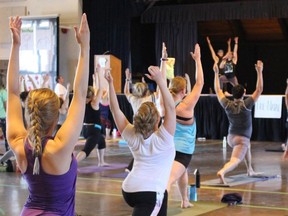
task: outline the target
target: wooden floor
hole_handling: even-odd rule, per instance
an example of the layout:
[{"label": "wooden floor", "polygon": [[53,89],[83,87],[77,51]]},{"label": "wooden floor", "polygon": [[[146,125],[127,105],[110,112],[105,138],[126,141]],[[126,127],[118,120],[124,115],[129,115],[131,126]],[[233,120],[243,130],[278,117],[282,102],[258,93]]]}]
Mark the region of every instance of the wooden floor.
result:
[{"label": "wooden floor", "polygon": [[[265,151],[265,149],[278,148],[282,143],[264,142],[252,142],[252,148],[253,164],[256,171],[263,172],[268,175],[280,175],[276,178],[227,188],[202,186],[198,191],[198,201],[194,203],[194,207],[190,209],[180,209],[179,194],[175,185],[169,196],[169,204],[168,215],[177,215],[181,216],[190,215],[211,215],[215,216],[230,215],[252,216],[273,215],[288,215],[288,194],[287,190],[288,162],[282,162],[281,157],[282,153],[278,152]],[[106,162],[112,165],[110,168],[106,168],[102,171],[97,168],[97,158],[95,152],[87,159],[79,163],[79,172],[77,181],[76,206],[77,213],[82,216],[122,216],[131,215],[131,208],[126,204],[122,198],[121,189],[121,184],[125,175],[124,166],[132,159],[127,145],[117,143],[118,139],[109,139],[107,142]],[[189,183],[194,184],[194,177],[193,173],[196,167],[200,170],[202,181],[216,178],[216,173],[219,169],[230,156],[232,150],[228,147],[223,152],[221,141],[213,140],[197,142],[195,153],[189,167]],[[26,184],[19,173],[14,173],[0,172],[0,215],[15,216],[19,214],[28,194]],[[225,193],[237,192],[241,194],[243,198],[243,205],[229,206],[221,203],[221,198]],[[247,172],[243,163],[227,176],[241,174]],[[1,148],[3,153],[3,144]],[[75,150],[79,149],[79,145]]]}]

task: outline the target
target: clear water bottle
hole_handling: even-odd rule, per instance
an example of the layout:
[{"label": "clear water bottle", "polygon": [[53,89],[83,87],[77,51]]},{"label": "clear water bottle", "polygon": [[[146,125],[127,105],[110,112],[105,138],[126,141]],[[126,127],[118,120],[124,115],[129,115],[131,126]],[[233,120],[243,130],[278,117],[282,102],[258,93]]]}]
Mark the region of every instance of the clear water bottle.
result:
[{"label": "clear water bottle", "polygon": [[226,136],[223,137],[223,141],[222,145],[223,149],[226,149],[227,145],[227,140]]},{"label": "clear water bottle", "polygon": [[115,127],[112,132],[113,139],[114,138],[118,137],[117,136],[117,129]]}]

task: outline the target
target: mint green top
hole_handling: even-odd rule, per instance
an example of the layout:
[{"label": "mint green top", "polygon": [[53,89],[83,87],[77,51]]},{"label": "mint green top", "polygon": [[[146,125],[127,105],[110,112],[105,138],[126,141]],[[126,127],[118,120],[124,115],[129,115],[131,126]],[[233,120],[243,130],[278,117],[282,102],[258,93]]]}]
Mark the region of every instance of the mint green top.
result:
[{"label": "mint green top", "polygon": [[7,93],[6,89],[0,89],[0,118],[6,118],[6,112],[5,107],[4,107],[7,100]]}]

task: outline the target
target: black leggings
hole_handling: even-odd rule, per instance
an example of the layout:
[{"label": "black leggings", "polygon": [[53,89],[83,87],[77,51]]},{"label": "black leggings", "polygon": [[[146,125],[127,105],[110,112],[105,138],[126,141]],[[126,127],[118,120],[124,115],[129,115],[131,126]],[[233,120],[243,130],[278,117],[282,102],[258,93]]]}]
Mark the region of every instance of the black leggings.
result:
[{"label": "black leggings", "polygon": [[3,136],[5,143],[5,148],[7,152],[9,149],[10,149],[7,141],[6,134],[6,119],[4,118],[0,118],[0,125],[2,130]]},{"label": "black leggings", "polygon": [[[157,194],[156,192],[139,192],[129,193],[122,190],[122,192],[124,199],[127,203],[129,206],[133,207],[133,212],[132,216],[150,216],[154,209],[156,204],[156,200]],[[163,200],[160,211],[159,210],[158,216],[166,216],[167,214],[167,209],[168,195],[167,191],[165,191]]]},{"label": "black leggings", "polygon": [[86,140],[84,148],[81,150],[84,151],[86,153],[86,157],[88,157],[91,152],[96,146],[98,144],[97,148],[100,150],[106,148],[106,144],[105,139],[101,133],[101,129],[99,128],[95,128],[94,125],[84,125],[83,128],[83,135]]}]

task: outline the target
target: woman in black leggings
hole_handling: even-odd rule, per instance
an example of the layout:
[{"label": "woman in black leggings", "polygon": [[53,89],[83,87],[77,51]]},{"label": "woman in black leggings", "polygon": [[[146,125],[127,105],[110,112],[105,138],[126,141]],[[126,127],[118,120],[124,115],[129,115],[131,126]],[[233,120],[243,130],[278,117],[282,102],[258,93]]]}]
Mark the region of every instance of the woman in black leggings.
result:
[{"label": "woman in black leggings", "polygon": [[83,130],[83,135],[86,140],[84,148],[77,154],[76,158],[78,162],[88,157],[92,150],[97,146],[98,166],[104,166],[109,165],[104,161],[104,157],[106,146],[105,138],[103,136],[101,132],[101,122],[100,115],[99,104],[103,91],[104,72],[102,69],[98,68],[94,75],[99,80],[98,85],[98,89],[89,85],[86,98],[86,106],[84,119]]}]

